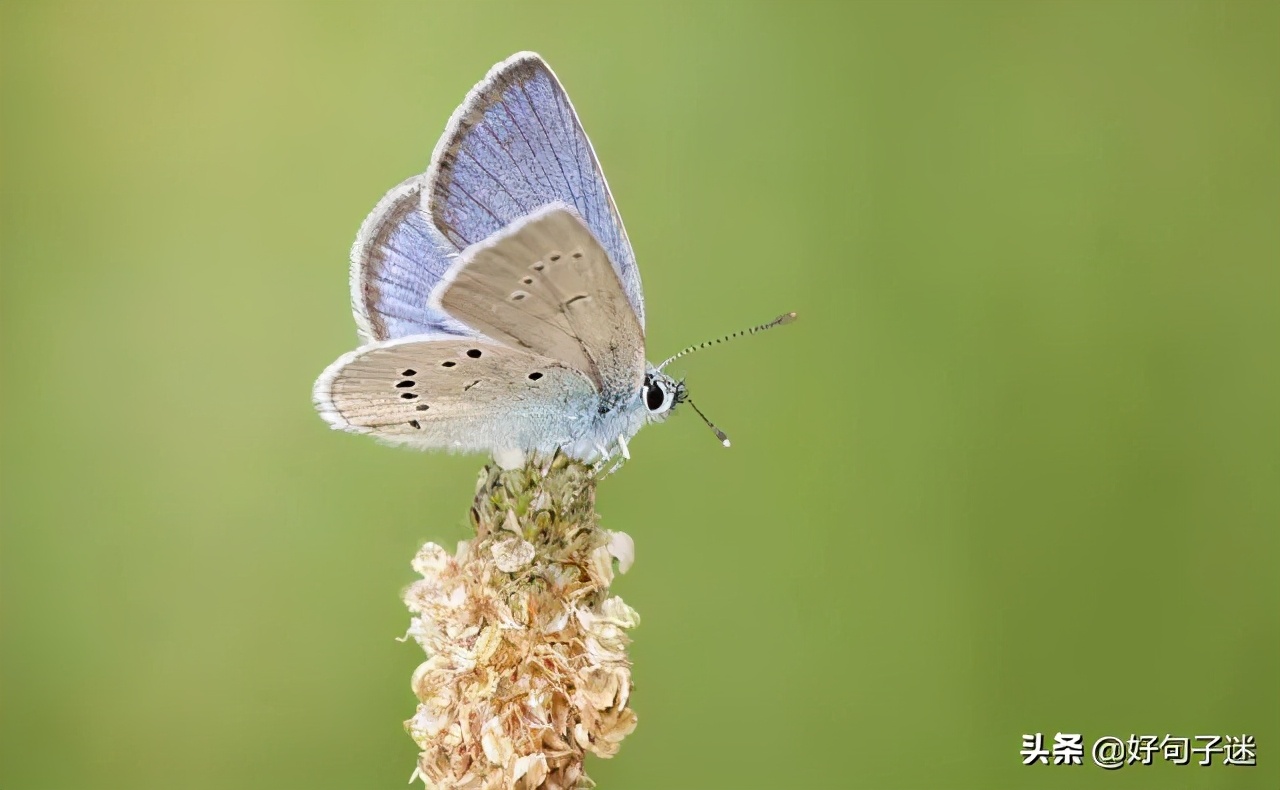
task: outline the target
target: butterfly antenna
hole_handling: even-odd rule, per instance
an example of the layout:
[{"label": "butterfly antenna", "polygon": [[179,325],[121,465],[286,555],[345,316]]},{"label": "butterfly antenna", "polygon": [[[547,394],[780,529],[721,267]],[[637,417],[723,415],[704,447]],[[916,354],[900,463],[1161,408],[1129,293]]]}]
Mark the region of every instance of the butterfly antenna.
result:
[{"label": "butterfly antenna", "polygon": [[726,434],[708,419],[701,411],[692,400],[685,398],[689,404],[715,434],[725,448],[730,447],[730,441]]},{"label": "butterfly antenna", "polygon": [[[688,347],[662,362],[657,368],[660,371],[673,361],[691,353],[716,345],[733,340],[741,336],[752,335],[789,323],[795,320],[798,315],[794,312],[789,312],[778,317],[770,322],[735,332],[720,338]],[[727,445],[727,441],[721,434],[721,438]],[[708,420],[708,425],[714,427]]]}]

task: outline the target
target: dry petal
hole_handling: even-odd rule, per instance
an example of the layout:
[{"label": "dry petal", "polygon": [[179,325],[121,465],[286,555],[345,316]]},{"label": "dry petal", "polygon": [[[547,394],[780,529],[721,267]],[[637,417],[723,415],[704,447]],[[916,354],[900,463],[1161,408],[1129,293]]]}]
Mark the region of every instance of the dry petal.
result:
[{"label": "dry petal", "polygon": [[414,571],[428,578],[437,578],[443,575],[448,568],[451,559],[441,546],[430,542],[423,545],[413,560],[412,565]]},{"label": "dry petal", "polygon": [[501,722],[495,718],[486,722],[482,730],[481,741],[485,756],[492,762],[500,766],[505,764],[513,753],[513,746],[511,741],[502,731]]},{"label": "dry petal", "polygon": [[517,571],[527,566],[533,561],[535,554],[535,549],[532,544],[518,537],[510,537],[492,546],[491,551],[498,569],[508,573]]},{"label": "dry petal", "polygon": [[613,559],[608,547],[603,545],[591,551],[589,568],[593,580],[604,587],[608,587],[613,578]]},{"label": "dry petal", "polygon": [[476,662],[482,664],[488,662],[502,642],[502,633],[498,628],[489,627],[481,631],[477,638],[474,648]]},{"label": "dry petal", "polygon": [[628,571],[634,562],[635,556],[634,540],[626,533],[619,531],[606,531],[608,535],[608,551],[618,562],[618,572],[624,574]]},{"label": "dry petal", "polygon": [[526,786],[533,788],[539,787],[546,779],[548,772],[548,767],[545,755],[541,753],[536,753],[520,759],[527,760],[526,777]]},{"label": "dry petal", "polygon": [[613,706],[618,697],[620,684],[624,679],[616,669],[600,666],[595,666],[587,669],[579,674],[579,695],[585,703],[598,710],[604,710]]},{"label": "dry petal", "polygon": [[624,602],[621,597],[614,596],[605,600],[601,606],[602,617],[624,628],[632,628],[638,626],[640,621],[638,613]]}]

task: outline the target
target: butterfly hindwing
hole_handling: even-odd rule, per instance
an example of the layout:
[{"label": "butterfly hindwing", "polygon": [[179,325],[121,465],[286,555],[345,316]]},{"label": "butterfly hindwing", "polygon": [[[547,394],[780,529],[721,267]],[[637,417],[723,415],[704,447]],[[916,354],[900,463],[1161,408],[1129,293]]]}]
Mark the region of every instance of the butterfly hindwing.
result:
[{"label": "butterfly hindwing", "polygon": [[438,295],[438,307],[495,341],[555,360],[582,372],[596,385],[606,406],[616,405],[633,397],[642,384],[645,366],[643,332],[603,247],[573,210],[559,203],[540,208],[468,249],[457,259]]},{"label": "butterfly hindwing", "polygon": [[440,232],[460,249],[479,242],[514,221],[550,203],[560,202],[574,207],[607,252],[641,328],[644,324],[644,305],[640,278],[633,252],[597,158],[568,97],[551,69],[537,54],[522,52],[496,65],[456,111],[437,146],[427,176],[426,205]]},{"label": "butterfly hindwing", "polygon": [[437,230],[421,205],[425,179],[419,176],[402,183],[387,193],[363,223],[351,253],[351,285],[353,310],[361,339],[367,342],[432,332],[469,336],[475,334],[442,312],[429,306],[429,297],[447,271],[457,251]]},{"label": "butterfly hindwing", "polygon": [[550,450],[576,437],[573,415],[591,411],[598,399],[594,388],[584,375],[545,357],[484,341],[437,335],[420,335],[366,345],[338,359],[317,381],[313,395],[319,412],[333,427],[423,448],[443,448],[469,451],[508,448],[526,450]]}]

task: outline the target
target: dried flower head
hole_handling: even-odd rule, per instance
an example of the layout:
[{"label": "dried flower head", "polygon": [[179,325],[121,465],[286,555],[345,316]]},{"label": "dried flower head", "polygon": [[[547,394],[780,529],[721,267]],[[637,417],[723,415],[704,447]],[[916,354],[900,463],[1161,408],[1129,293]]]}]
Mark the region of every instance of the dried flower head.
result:
[{"label": "dried flower head", "polygon": [[582,767],[586,752],[610,758],[637,723],[628,703],[632,687],[627,632],[640,618],[622,599],[608,594],[616,559],[623,573],[634,559],[634,545],[627,535],[599,529],[594,506],[596,481],[590,469],[559,454],[507,472],[491,465],[481,472],[471,518],[478,537],[461,543],[452,556],[435,543],[423,545],[412,565],[424,577],[407,588],[404,599],[413,615],[409,632],[429,657],[416,671],[411,684],[421,704],[405,726],[421,749],[417,772],[428,786],[441,790],[564,789],[594,786]]}]

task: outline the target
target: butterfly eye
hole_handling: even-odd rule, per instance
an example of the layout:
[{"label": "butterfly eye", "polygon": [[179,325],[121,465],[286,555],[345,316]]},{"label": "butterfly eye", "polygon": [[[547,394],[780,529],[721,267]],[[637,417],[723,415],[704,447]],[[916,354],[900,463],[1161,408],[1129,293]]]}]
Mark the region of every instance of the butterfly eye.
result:
[{"label": "butterfly eye", "polygon": [[673,399],[672,394],[662,381],[652,381],[644,390],[644,398],[646,407],[652,414],[661,414],[670,409]]}]

